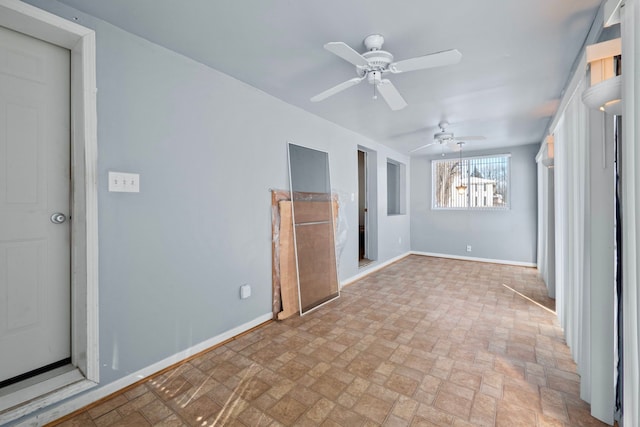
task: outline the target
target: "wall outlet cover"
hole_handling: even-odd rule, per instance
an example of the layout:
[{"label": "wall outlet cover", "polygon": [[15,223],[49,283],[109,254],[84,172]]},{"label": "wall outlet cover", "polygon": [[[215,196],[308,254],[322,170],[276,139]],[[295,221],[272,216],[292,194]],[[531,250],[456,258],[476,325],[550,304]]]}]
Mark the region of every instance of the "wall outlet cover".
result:
[{"label": "wall outlet cover", "polygon": [[250,297],[251,295],[251,289],[250,285],[246,284],[240,287],[240,295],[241,299],[245,299]]}]

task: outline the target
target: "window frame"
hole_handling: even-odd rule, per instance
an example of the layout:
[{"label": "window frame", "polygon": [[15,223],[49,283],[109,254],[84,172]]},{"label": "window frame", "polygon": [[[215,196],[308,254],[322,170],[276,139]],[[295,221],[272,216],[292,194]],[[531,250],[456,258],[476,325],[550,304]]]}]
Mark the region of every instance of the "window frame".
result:
[{"label": "window frame", "polygon": [[[436,165],[440,163],[452,163],[459,162],[460,158],[449,157],[444,159],[440,158],[431,159],[431,209],[437,211],[506,211],[511,210],[512,206],[511,195],[511,153],[497,153],[493,154],[461,157],[463,163],[472,161],[478,159],[489,159],[502,158],[506,159],[507,168],[506,173],[506,190],[505,204],[498,206],[472,206],[470,199],[471,195],[468,191],[465,198],[466,206],[438,206],[436,200],[437,189],[436,186]],[[467,167],[467,173],[465,176],[468,184],[468,179],[471,175],[471,167]]]}]

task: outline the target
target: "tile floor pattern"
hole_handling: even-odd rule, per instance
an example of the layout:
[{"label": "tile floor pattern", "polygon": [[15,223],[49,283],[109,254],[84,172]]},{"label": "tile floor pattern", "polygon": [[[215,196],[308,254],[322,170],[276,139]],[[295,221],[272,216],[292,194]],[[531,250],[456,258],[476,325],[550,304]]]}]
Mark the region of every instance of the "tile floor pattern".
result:
[{"label": "tile floor pattern", "polygon": [[555,301],[549,299],[535,269],[419,256],[410,256],[343,289],[341,298],[303,317],[268,324],[60,423],[60,427],[79,426],[344,426],[581,426],[604,425],[589,415],[589,405],[579,399],[579,377],[554,314],[510,290],[503,284],[552,309]]}]

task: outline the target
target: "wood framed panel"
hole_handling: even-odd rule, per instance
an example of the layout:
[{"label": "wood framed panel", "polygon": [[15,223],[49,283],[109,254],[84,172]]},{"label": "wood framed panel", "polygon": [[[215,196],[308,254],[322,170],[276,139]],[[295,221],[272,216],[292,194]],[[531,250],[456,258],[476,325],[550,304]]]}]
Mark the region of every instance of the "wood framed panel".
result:
[{"label": "wood framed panel", "polygon": [[303,315],[327,302],[339,297],[339,290],[335,247],[334,218],[331,190],[328,153],[289,143],[289,171],[292,201],[293,225],[296,260],[300,314]]}]

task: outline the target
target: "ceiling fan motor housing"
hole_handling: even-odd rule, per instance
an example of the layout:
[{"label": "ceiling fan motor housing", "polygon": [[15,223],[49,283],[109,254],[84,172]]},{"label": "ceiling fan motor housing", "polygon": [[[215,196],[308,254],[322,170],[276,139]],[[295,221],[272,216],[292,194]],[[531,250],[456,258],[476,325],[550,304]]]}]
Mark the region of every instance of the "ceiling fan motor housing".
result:
[{"label": "ceiling fan motor housing", "polygon": [[453,141],[454,137],[453,133],[449,132],[445,132],[443,131],[434,134],[434,140],[436,140],[442,143],[444,142]]},{"label": "ceiling fan motor housing", "polygon": [[387,51],[379,50],[375,50],[373,51],[369,51],[362,54],[363,57],[366,58],[369,63],[369,66],[373,68],[379,68],[383,69],[387,67],[393,60],[393,55]]},{"label": "ceiling fan motor housing", "polygon": [[391,53],[381,50],[376,50],[363,53],[362,55],[368,62],[368,66],[358,67],[358,73],[361,77],[373,71],[387,72],[389,64],[393,62],[393,56]]},{"label": "ceiling fan motor housing", "polygon": [[[380,75],[385,72],[389,71],[389,66],[393,61],[394,58],[392,54],[381,49],[384,42],[384,37],[378,34],[374,34],[367,36],[364,40],[364,44],[368,50],[367,52],[360,54],[366,59],[368,63],[366,66],[357,66],[359,77],[367,76],[370,83],[375,84],[380,81]],[[373,72],[380,72],[378,73],[371,73]]]}]

